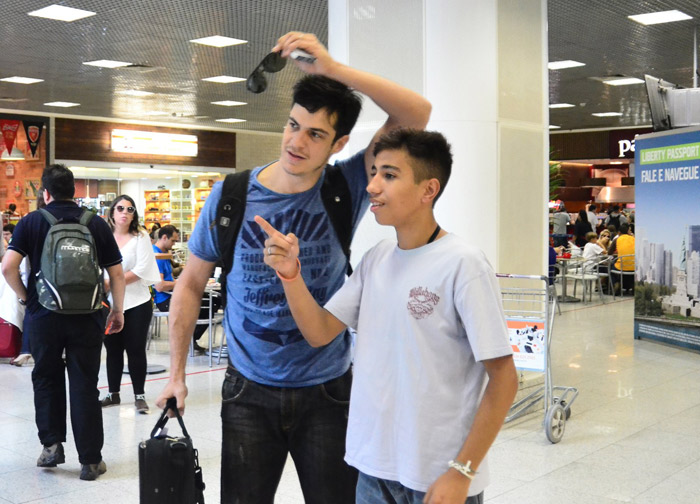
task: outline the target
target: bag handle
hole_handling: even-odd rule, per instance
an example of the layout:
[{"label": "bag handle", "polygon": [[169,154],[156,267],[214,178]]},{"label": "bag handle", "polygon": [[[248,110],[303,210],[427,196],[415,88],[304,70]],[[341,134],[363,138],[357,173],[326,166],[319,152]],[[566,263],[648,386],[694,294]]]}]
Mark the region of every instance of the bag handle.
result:
[{"label": "bag handle", "polygon": [[158,434],[165,426],[169,418],[167,415],[169,409],[173,411],[179,423],[182,430],[183,434],[186,438],[190,438],[181,415],[178,410],[175,397],[172,397],[167,400],[166,405],[159,419],[151,432],[150,438],[155,438]]}]

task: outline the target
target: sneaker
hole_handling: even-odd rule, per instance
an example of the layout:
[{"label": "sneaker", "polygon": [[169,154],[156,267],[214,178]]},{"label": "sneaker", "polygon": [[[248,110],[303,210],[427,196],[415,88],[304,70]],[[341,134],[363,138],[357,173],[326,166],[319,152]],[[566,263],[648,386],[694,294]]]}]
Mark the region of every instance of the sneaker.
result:
[{"label": "sneaker", "polygon": [[135,407],[137,412],[143,414],[147,414],[149,411],[149,407],[144,399],[136,399],[135,402]]},{"label": "sneaker", "polygon": [[82,464],[80,476],[80,479],[90,481],[97,479],[98,476],[105,473],[107,469],[105,463],[102,459],[99,463],[95,464]]},{"label": "sneaker", "polygon": [[61,443],[57,443],[48,446],[44,446],[43,450],[37,461],[37,467],[54,467],[65,462],[64,450]]},{"label": "sneaker", "polygon": [[108,395],[103,398],[100,402],[102,407],[107,407],[120,404],[120,397],[119,393],[109,393]]}]

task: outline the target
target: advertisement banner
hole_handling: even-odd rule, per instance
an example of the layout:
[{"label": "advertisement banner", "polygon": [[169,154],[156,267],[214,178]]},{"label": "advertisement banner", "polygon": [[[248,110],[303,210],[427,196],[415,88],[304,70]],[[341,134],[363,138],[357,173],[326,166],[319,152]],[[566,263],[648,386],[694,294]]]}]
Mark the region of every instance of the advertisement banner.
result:
[{"label": "advertisement banner", "polygon": [[0,119],[0,130],[2,133],[3,138],[5,147],[8,153],[12,153],[12,150],[16,139],[18,128],[19,130],[20,121],[16,120]]},{"label": "advertisement banner", "polygon": [[40,140],[43,130],[44,123],[37,121],[28,121],[24,120],[23,124],[26,135],[27,141],[31,154],[31,158],[37,158],[37,152]]},{"label": "advertisement banner", "polygon": [[635,158],[636,215],[635,244],[635,338],[650,339],[687,348],[700,350],[700,206],[697,202],[700,197],[700,128],[684,128],[641,136],[636,139]]},{"label": "advertisement banner", "polygon": [[513,357],[516,368],[520,370],[538,371],[543,372],[545,371],[546,342],[545,327],[544,321],[523,320],[513,319],[507,319],[507,324],[510,343],[513,353]]}]

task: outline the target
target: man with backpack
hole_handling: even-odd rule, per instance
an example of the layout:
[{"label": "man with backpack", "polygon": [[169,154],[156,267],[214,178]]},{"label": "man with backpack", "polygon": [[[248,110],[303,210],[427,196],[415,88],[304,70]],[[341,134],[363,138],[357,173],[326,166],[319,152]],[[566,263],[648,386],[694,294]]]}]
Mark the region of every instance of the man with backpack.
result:
[{"label": "man with backpack", "polygon": [[615,226],[616,230],[620,229],[621,225],[628,222],[627,218],[620,211],[619,205],[613,205],[612,210],[604,222],[605,228],[611,225]]},{"label": "man with backpack", "polygon": [[[103,335],[105,331],[118,332],[123,326],[123,301],[125,282],[119,249],[108,224],[87,210],[81,209],[73,200],[75,188],[73,173],[63,165],[51,165],[42,173],[43,196],[47,204],[46,208],[31,213],[20,220],[13,235],[13,240],[2,263],[2,272],[21,303],[26,305],[24,334],[30,338],[32,355],[35,361],[32,377],[38,434],[44,448],[37,462],[37,467],[53,467],[66,462],[62,443],[66,441],[66,403],[65,370],[69,377],[71,423],[81,466],[80,479],[92,481],[107,470],[101,452],[103,441],[102,414],[97,386]],[[105,320],[103,306],[103,267],[108,272],[114,302]],[[26,289],[20,278],[19,265],[25,255],[30,259],[31,273]]]},{"label": "man with backpack", "polygon": [[[176,396],[178,409],[184,412],[186,395],[185,366],[188,345],[202,293],[216,263],[222,260],[227,282],[225,320],[229,365],[223,387],[222,422],[221,503],[272,504],[289,453],[293,457],[306,503],[354,504],[357,473],[343,461],[351,380],[350,361],[351,336],[344,330],[324,348],[312,348],[305,342],[290,313],[280,282],[263,262],[262,245],[266,237],[254,220],[256,214],[265,215],[276,228],[303,236],[302,260],[311,265],[307,279],[317,302],[324,303],[343,284],[348,267],[349,241],[369,202],[365,189],[374,160],[371,147],[380,135],[399,127],[425,128],[432,105],[417,94],[390,81],[344,65],[332,59],[325,47],[313,35],[294,32],[283,35],[272,50],[287,58],[297,48],[315,57],[314,63],[294,61],[307,75],[294,86],[293,104],[283,133],[280,159],[252,170],[241,195],[236,188],[221,195],[228,182],[215,184],[188,243],[191,254],[175,289],[170,308],[171,379],[156,402],[162,408],[167,398]],[[344,148],[361,109],[360,96],[349,87],[370,97],[389,117],[365,149],[330,167],[327,160]],[[229,210],[241,207],[242,213]]]}]

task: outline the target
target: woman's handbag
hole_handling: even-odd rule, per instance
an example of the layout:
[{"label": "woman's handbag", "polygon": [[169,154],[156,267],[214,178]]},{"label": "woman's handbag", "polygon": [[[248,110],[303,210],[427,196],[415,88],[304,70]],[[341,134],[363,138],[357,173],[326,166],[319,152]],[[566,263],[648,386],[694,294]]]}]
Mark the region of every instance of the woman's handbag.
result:
[{"label": "woman's handbag", "polygon": [[[139,444],[139,483],[141,504],[204,504],[203,492],[205,487],[197,451],[194,447],[176,405],[175,397],[168,399],[166,406],[151,433],[150,439],[143,441]],[[167,413],[169,409],[173,411],[182,429],[183,437],[169,437],[164,427],[168,420]]]}]

